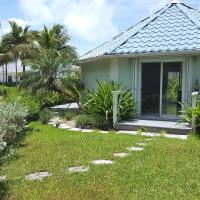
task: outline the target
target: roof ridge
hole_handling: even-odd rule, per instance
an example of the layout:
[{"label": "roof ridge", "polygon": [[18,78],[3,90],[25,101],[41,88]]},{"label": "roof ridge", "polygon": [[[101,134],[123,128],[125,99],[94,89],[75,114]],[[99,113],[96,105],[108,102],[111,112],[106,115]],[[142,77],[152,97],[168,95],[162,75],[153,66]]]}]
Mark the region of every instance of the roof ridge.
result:
[{"label": "roof ridge", "polygon": [[191,14],[186,11],[188,10],[185,10],[185,8],[180,7],[183,6],[190,8],[191,7],[189,7],[184,4],[179,5],[181,4],[177,4],[176,6],[178,7],[180,11],[186,15],[200,30],[200,24]]},{"label": "roof ridge", "polygon": [[162,8],[150,16],[139,22],[138,24],[149,18],[151,18],[151,16],[155,15],[154,17],[144,24],[141,28],[137,30],[127,38],[121,42],[119,43],[121,44],[116,45],[115,48],[114,48],[110,50],[108,51],[110,52],[106,52],[103,54],[110,54],[114,51],[120,46],[130,39],[132,37],[135,35],[145,27],[151,22],[161,15],[169,8],[173,5],[171,4],[172,3],[168,4],[163,8]]},{"label": "roof ridge", "polygon": [[[158,13],[165,8],[165,7],[158,10],[154,13],[147,17],[146,17],[134,25],[129,27],[130,28],[126,28],[126,30],[121,32],[115,36],[103,43],[99,45],[95,48],[91,50],[80,56],[80,58],[83,57],[88,54],[97,49],[101,47],[107,43],[115,39],[125,33],[139,24],[143,22],[152,16]],[[111,52],[115,50],[117,47],[118,49],[117,45],[116,47],[112,49],[112,51],[110,49],[110,53]],[[170,5],[165,5],[166,7]],[[119,46],[122,44],[123,44],[122,42]],[[107,52],[103,53],[106,54],[106,53]]]}]

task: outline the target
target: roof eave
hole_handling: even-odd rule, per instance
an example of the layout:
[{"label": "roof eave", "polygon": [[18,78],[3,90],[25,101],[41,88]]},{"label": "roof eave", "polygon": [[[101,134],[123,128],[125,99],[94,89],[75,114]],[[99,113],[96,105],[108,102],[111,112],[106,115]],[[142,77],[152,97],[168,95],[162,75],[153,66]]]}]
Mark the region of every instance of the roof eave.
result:
[{"label": "roof eave", "polygon": [[161,52],[157,52],[139,53],[133,53],[119,54],[103,55],[96,57],[91,58],[83,60],[76,61],[78,62],[76,63],[80,65],[83,64],[88,63],[96,61],[103,59],[114,58],[125,58],[123,57],[130,58],[142,57],[159,56],[179,56],[194,55],[200,55],[200,50],[190,50],[186,51],[186,50],[184,51],[173,51]]}]

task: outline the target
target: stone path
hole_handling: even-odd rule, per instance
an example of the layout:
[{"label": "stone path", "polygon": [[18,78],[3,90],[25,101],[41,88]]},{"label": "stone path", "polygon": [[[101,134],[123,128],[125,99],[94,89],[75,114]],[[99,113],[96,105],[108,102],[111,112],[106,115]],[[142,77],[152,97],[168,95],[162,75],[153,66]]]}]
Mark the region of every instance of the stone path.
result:
[{"label": "stone path", "polygon": [[47,177],[52,176],[52,174],[48,172],[36,172],[38,173],[34,173],[27,176],[26,177],[27,180],[42,180]]},{"label": "stone path", "polygon": [[126,157],[130,154],[126,153],[113,153],[113,156],[116,157],[120,157],[121,158]]},{"label": "stone path", "polygon": [[92,161],[92,164],[97,165],[109,165],[113,164],[113,161],[109,160],[96,160]]},{"label": "stone path", "polygon": [[142,147],[128,147],[127,150],[130,151],[143,151],[145,149]]},{"label": "stone path", "polygon": [[79,166],[73,166],[75,167],[70,167],[67,169],[71,172],[85,172],[89,171],[89,167]]}]

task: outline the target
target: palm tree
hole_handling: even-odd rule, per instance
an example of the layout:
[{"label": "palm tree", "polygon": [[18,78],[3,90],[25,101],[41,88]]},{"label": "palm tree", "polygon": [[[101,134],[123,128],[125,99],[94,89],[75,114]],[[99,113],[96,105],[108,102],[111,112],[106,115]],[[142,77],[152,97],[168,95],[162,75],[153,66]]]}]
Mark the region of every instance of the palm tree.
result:
[{"label": "palm tree", "polygon": [[[31,27],[27,26],[24,28],[23,28],[20,26],[14,21],[9,21],[10,27],[11,27],[11,31],[8,33],[2,36],[1,46],[4,50],[4,53],[11,55],[9,58],[11,58],[10,61],[11,62],[15,62],[16,78],[16,86],[18,83],[18,69],[17,62],[18,64],[18,59],[23,58],[24,58],[28,51],[30,45],[29,40],[31,33],[30,35],[29,28]],[[24,70],[25,72],[25,68],[24,66]]]}]

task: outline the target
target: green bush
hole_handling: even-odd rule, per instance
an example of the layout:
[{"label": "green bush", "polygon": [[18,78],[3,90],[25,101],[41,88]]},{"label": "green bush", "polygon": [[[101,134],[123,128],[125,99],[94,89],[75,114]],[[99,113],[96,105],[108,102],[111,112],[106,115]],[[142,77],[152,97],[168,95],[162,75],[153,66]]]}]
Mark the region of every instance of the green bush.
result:
[{"label": "green bush", "polygon": [[200,133],[200,97],[197,101],[197,103],[196,107],[194,107],[193,109],[192,104],[191,102],[183,103],[181,103],[181,104],[183,108],[183,110],[181,112],[180,118],[179,122],[182,123],[189,123],[187,124],[192,125],[193,119],[195,120],[194,123],[197,133]]},{"label": "green bush", "polygon": [[60,111],[59,114],[60,117],[65,119],[69,121],[70,120],[71,120],[77,115],[76,112],[68,111],[64,110],[66,111]]},{"label": "green bush", "polygon": [[94,117],[86,115],[87,114],[82,114],[75,117],[76,126],[79,128],[86,129],[91,129],[96,128],[96,119]]},{"label": "green bush", "polygon": [[7,91],[6,87],[0,86],[0,96],[6,96],[7,92]]},{"label": "green bush", "polygon": [[4,140],[3,141],[9,144],[13,142],[16,139],[17,135],[17,134],[21,133],[22,129],[26,122],[26,118],[28,114],[28,112],[27,108],[22,105],[19,100],[20,99],[16,99],[15,102],[11,103],[4,103],[0,104],[0,138]]},{"label": "green bush", "polygon": [[39,120],[44,124],[47,124],[51,118],[52,117],[52,113],[49,109],[45,108],[40,112],[39,116]]},{"label": "green bush", "polygon": [[113,98],[112,91],[121,91],[120,96],[119,106],[118,108],[119,112],[118,117],[118,121],[122,121],[130,119],[134,117],[136,113],[136,104],[135,100],[131,91],[127,89],[126,88],[122,83],[116,83],[112,81],[107,82],[103,82],[101,85],[97,80],[97,90],[95,91],[88,91],[84,99],[83,108],[83,112],[86,114],[94,116],[98,119],[100,118],[103,123],[104,121],[104,126],[108,126],[103,128],[113,127],[112,121],[113,119]]}]

